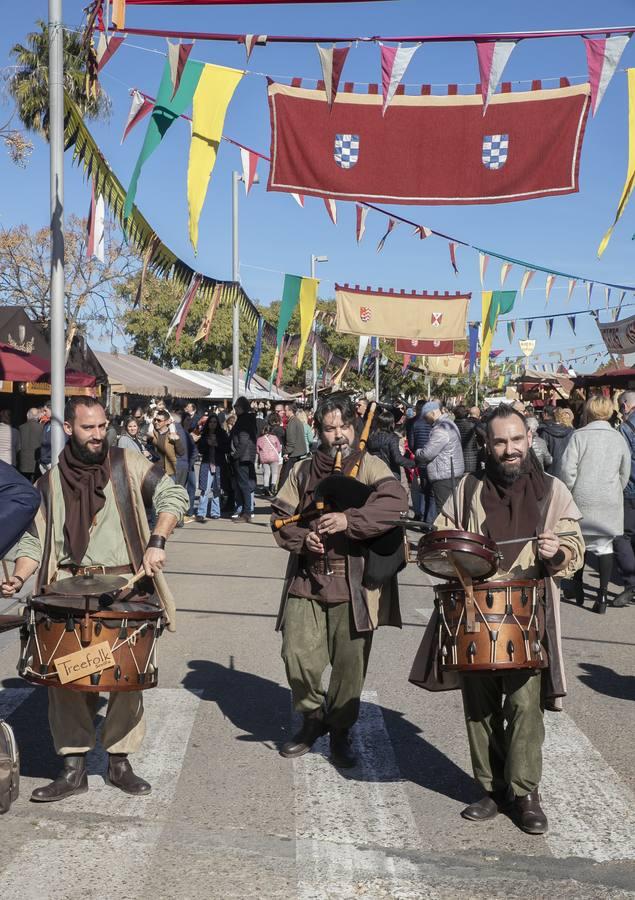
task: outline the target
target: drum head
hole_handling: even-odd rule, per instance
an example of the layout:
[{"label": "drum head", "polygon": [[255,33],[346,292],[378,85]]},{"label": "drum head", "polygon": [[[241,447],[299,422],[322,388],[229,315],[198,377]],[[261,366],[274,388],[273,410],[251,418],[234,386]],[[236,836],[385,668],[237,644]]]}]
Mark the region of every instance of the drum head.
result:
[{"label": "drum head", "polygon": [[[492,567],[491,561],[472,554],[464,553],[460,554],[456,553],[454,557],[462,572],[474,580],[478,580],[491,577],[496,571],[496,566]],[[420,568],[432,575],[445,579],[457,579],[456,567],[448,556],[447,551],[439,550],[426,555],[425,560],[419,562]]]},{"label": "drum head", "polygon": [[32,598],[30,605],[34,610],[46,613],[53,617],[61,615],[70,615],[80,618],[86,613],[86,604],[88,600],[88,610],[91,617],[104,618],[114,618],[147,619],[158,618],[163,610],[157,604],[146,600],[124,601],[116,601],[106,608],[100,606],[98,597],[83,598],[72,596],[46,595]]},{"label": "drum head", "polygon": [[462,573],[474,580],[483,580],[491,577],[498,571],[498,555],[495,545],[486,538],[469,532],[453,531],[437,531],[422,537],[419,543],[417,561],[420,568],[433,576],[445,579],[457,579],[457,566]]}]

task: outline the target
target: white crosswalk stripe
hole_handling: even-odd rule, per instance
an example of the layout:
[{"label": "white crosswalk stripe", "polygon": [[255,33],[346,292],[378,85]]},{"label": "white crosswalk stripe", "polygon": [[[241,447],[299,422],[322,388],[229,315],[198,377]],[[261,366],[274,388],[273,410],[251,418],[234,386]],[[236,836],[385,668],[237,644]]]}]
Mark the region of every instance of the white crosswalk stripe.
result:
[{"label": "white crosswalk stripe", "polygon": [[[33,839],[27,841],[0,875],[2,900],[23,900],[33,895],[34,886],[41,886],[38,893],[50,900],[91,900],[100,896],[131,898],[141,895],[140,860],[148,860],[160,837],[166,814],[174,797],[201,697],[184,689],[157,689],[146,692],[144,698],[148,727],[136,768],[152,785],[152,793],[146,797],[136,798],[128,796],[106,784],[102,776],[106,765],[105,754],[99,748],[88,756],[89,791],[58,807],[61,819],[38,815],[39,807],[33,806]],[[21,690],[0,690],[0,716],[10,715],[31,694],[31,689]],[[96,864],[97,851],[99,872],[107,878],[92,878],[90,874]]]},{"label": "white crosswalk stripe", "polygon": [[600,862],[621,859],[635,859],[635,797],[612,767],[608,765],[586,736],[565,712],[546,715],[546,737],[544,749],[544,772],[541,788],[550,824],[547,843],[554,856],[561,858],[573,856],[591,859]]},{"label": "white crosswalk stripe", "polygon": [[[356,886],[378,877],[383,889],[395,879],[395,861],[390,855],[391,848],[414,849],[418,846],[416,826],[375,692],[364,692],[360,717],[355,729],[355,747],[360,759],[359,765],[348,773],[336,769],[328,762],[328,737],[322,738],[314,747],[313,752],[294,761],[296,816],[296,857],[298,872],[298,900],[318,900],[359,896]],[[399,877],[416,877],[416,867],[402,861],[399,865]],[[379,896],[391,896],[382,892]]]}]

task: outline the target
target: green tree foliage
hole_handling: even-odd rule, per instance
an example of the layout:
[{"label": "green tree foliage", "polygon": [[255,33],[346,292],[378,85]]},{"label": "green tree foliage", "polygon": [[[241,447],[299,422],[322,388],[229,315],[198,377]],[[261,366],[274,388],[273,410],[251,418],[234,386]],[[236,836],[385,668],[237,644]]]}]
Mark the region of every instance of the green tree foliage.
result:
[{"label": "green tree foliage", "polygon": [[[27,130],[36,132],[48,139],[49,96],[48,57],[48,26],[43,20],[37,20],[38,31],[27,34],[26,45],[15,44],[10,52],[18,67],[13,75],[7,79],[8,90],[15,101],[18,116]],[[82,35],[64,29],[63,38],[64,68],[64,88],[78,107],[84,119],[106,118],[110,109],[109,99],[97,83],[93,92],[87,91],[87,52],[82,42]]]}]

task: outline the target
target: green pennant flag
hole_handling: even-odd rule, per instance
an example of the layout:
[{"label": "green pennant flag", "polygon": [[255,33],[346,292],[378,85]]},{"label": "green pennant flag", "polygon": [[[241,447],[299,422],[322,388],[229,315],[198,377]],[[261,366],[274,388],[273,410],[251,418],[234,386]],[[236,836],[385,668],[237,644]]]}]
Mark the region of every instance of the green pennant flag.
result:
[{"label": "green pennant flag", "polygon": [[166,62],[154,107],[148,125],[143,145],[132,175],[125,200],[123,214],[124,222],[130,216],[136,195],[139,177],[143,165],[156,149],[167,131],[175,120],[179,118],[192,103],[194,93],[204,68],[204,63],[188,60],[183,71],[179,88],[176,94],[172,99],[173,86],[169,62]]},{"label": "green pennant flag", "polygon": [[488,329],[495,330],[497,320],[499,316],[509,313],[513,308],[515,302],[517,291],[514,290],[510,291],[491,291],[491,302],[488,319]]},{"label": "green pennant flag", "polygon": [[277,348],[281,347],[282,341],[288,325],[294,310],[300,300],[300,295],[302,284],[304,279],[300,276],[286,274],[284,282],[283,292],[277,328]]}]

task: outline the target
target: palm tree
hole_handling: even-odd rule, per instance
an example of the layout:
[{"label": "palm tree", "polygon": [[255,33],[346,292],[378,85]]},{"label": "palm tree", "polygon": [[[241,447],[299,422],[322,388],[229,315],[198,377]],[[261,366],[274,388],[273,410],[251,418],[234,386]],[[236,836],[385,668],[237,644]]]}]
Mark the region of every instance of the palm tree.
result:
[{"label": "palm tree", "polygon": [[[15,101],[18,115],[27,130],[34,131],[48,139],[49,96],[48,67],[48,24],[39,19],[36,23],[41,30],[27,34],[27,47],[17,43],[10,52],[18,64],[15,73],[8,80],[8,89]],[[64,67],[64,87],[85,118],[91,119],[108,117],[110,108],[109,99],[97,84],[94,93],[87,89],[87,51],[80,34],[64,30],[63,39]]]}]

